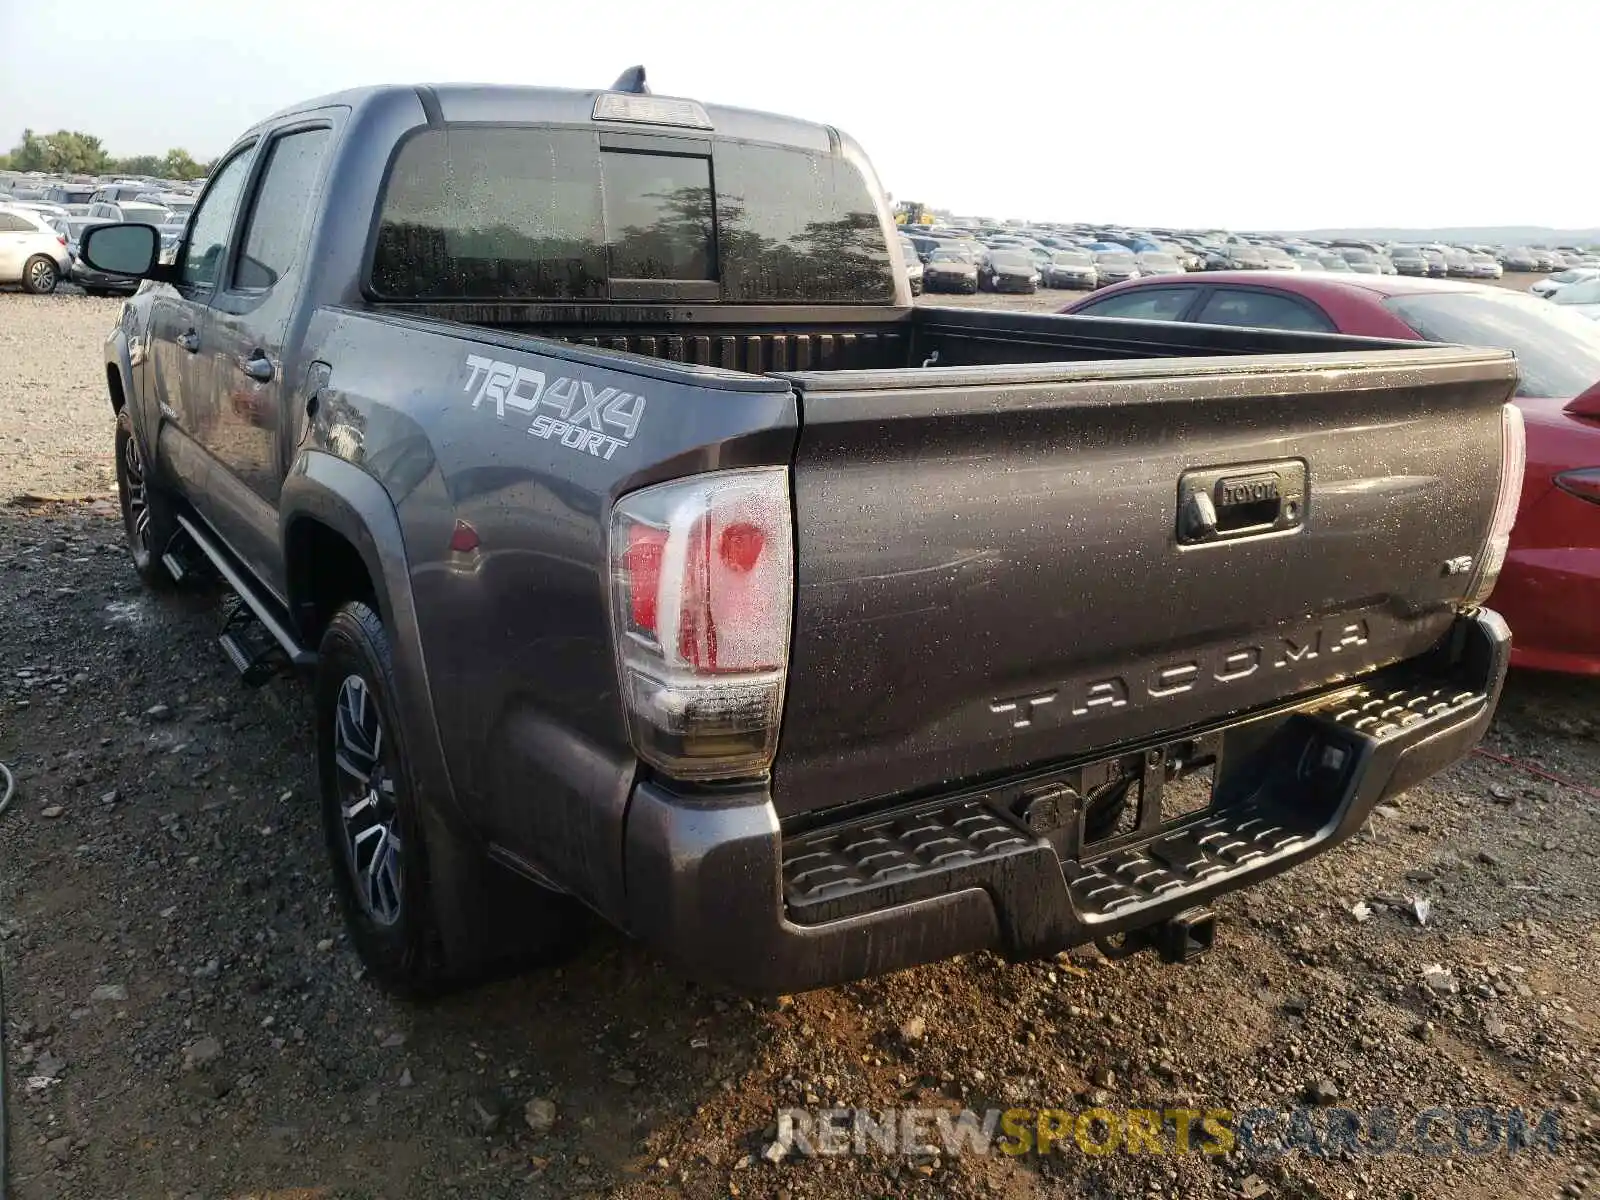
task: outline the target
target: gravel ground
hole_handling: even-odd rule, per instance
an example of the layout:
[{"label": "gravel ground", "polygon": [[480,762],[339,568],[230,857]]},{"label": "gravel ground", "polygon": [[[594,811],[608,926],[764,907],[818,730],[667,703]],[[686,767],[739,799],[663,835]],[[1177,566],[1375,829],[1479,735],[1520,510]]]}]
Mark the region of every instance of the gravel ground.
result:
[{"label": "gravel ground", "polygon": [[[1514,764],[1475,756],[1381,812],[1366,833],[1316,862],[1220,903],[1218,948],[1185,968],[1083,952],[1017,966],[983,954],[858,985],[759,1003],[687,983],[624,937],[601,929],[575,961],[422,1007],[391,1001],[363,978],[335,913],[313,801],[306,695],[292,680],[242,691],[215,646],[216,597],[200,591],[156,600],[137,586],[110,500],[5,504],[7,495],[104,490],[111,428],[96,363],[116,302],[0,294],[0,758],[17,769],[20,799],[0,824],[0,957],[4,973],[17,1197],[765,1196],[841,1200],[885,1195],[1307,1198],[1577,1196],[1600,1187],[1600,1008],[1597,997],[1600,827],[1595,793],[1532,773],[1531,766],[1592,789],[1600,779],[1599,682],[1514,677],[1486,749]],[[1287,1108],[1307,1096],[1336,1107],[1556,1109],[1559,1152],[1408,1154],[1140,1154],[783,1156],[771,1148],[779,1106],[970,1108]]]},{"label": "gravel ground", "polygon": [[64,287],[58,295],[42,297],[0,292],[0,434],[0,502],[23,490],[43,495],[79,495],[103,493],[114,488],[111,442],[104,435],[108,410],[102,346],[121,308],[121,300],[91,298]]}]

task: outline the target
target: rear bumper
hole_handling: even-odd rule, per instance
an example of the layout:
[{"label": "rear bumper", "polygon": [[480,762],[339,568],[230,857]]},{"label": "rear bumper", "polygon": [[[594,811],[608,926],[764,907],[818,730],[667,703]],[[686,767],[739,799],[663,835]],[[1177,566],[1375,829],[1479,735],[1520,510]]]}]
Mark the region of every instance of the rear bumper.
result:
[{"label": "rear bumper", "polygon": [[764,790],[690,801],[648,781],[637,786],[625,820],[626,870],[631,930],[691,973],[753,992],[778,993],[832,985],[987,948],[1018,958],[1037,956],[1155,923],[1213,897],[1249,885],[1335,846],[1360,828],[1376,804],[1456,761],[1478,742],[1491,719],[1507,666],[1510,636],[1499,615],[1484,611],[1460,619],[1449,638],[1430,654],[1288,706],[1183,736],[1219,736],[1224,748],[1214,806],[1191,819],[1143,830],[1106,853],[1061,852],[1011,814],[1014,801],[1051,783],[1051,771],[787,834]]}]

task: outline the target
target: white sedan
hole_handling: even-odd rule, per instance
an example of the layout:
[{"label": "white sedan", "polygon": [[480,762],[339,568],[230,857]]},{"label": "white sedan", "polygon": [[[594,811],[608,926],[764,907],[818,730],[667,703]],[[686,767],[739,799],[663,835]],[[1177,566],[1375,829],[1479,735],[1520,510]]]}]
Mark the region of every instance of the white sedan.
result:
[{"label": "white sedan", "polygon": [[1535,282],[1529,289],[1532,294],[1545,298],[1549,298],[1570,285],[1600,278],[1600,268],[1568,268]]},{"label": "white sedan", "polygon": [[70,262],[65,239],[36,212],[29,209],[0,206],[0,284],[20,283],[25,291],[36,294],[50,294],[67,270]]},{"label": "white sedan", "polygon": [[1600,320],[1600,271],[1591,272],[1595,277],[1562,287],[1549,298],[1553,304],[1561,306],[1567,310],[1594,320]]}]

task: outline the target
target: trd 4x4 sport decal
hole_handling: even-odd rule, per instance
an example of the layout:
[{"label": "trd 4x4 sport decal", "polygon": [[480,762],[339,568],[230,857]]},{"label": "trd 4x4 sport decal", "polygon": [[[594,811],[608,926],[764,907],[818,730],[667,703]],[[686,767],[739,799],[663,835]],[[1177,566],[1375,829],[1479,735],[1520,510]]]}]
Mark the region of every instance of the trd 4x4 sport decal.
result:
[{"label": "trd 4x4 sport decal", "polygon": [[507,409],[533,418],[526,432],[531,436],[558,441],[563,447],[609,460],[619,448],[625,448],[637,433],[646,405],[645,397],[609,387],[598,389],[587,380],[566,376],[551,381],[540,371],[477,355],[468,355],[465,360],[469,377],[462,391],[475,393],[471,406],[476,409],[486,401],[493,403],[497,417],[505,421]]}]

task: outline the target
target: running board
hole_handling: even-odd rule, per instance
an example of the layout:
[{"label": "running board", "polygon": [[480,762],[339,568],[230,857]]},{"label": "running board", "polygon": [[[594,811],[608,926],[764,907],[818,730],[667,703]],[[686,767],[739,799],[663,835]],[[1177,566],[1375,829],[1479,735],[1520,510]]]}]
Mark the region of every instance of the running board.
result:
[{"label": "running board", "polygon": [[[202,552],[238,597],[282,650],[290,665],[299,668],[313,668],[317,662],[317,653],[304,647],[298,642],[275,601],[261,594],[258,587],[235,562],[230,554],[209,533],[186,515],[180,513],[176,518],[178,524],[191,542]],[[238,661],[225,640],[224,649],[237,667]],[[240,652],[247,665],[260,656]]]}]

